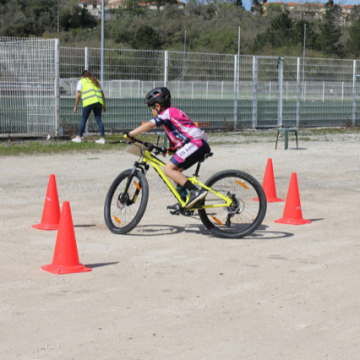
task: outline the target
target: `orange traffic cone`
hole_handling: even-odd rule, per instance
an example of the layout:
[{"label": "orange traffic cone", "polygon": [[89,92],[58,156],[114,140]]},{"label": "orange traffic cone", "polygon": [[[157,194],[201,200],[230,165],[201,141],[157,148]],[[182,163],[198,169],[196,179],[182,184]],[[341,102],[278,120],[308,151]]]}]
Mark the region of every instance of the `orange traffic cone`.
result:
[{"label": "orange traffic cone", "polygon": [[31,226],[34,228],[44,230],[57,230],[59,225],[60,215],[60,208],[56,183],[55,179],[55,175],[50,175],[46,196],[45,200],[41,223]]},{"label": "orange traffic cone", "polygon": [[297,177],[296,173],[292,173],[288,192],[285,205],[283,216],[281,219],[275,221],[275,223],[279,223],[297,225],[306,224],[312,222],[310,220],[306,220],[302,218],[302,212],[301,208],[300,197],[298,187]]},{"label": "orange traffic cone", "polygon": [[42,269],[55,274],[63,274],[92,271],[92,270],[79,263],[79,260],[76,242],[73,224],[70,207],[70,203],[64,200],[60,221],[52,264],[46,265],[41,267]]},{"label": "orange traffic cone", "polygon": [[[268,159],[262,186],[265,193],[267,202],[282,202],[285,200],[278,198],[277,199],[276,191],[274,175],[272,161],[272,159]],[[259,199],[255,197],[254,201],[259,201]]]}]

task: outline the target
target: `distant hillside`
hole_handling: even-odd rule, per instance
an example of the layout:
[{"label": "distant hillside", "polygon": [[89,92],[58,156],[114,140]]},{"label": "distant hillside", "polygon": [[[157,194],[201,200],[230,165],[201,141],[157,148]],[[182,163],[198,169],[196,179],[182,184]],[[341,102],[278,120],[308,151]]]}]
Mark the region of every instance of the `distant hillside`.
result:
[{"label": "distant hillside", "polygon": [[[183,50],[186,30],[186,47],[188,51],[223,53],[237,53],[238,41],[238,29],[241,28],[241,54],[280,55],[303,56],[304,29],[306,25],[306,55],[315,57],[356,58],[360,55],[360,11],[356,5],[345,18],[340,7],[331,0],[327,3],[321,17],[313,18],[309,10],[307,14],[290,12],[280,4],[267,4],[263,7],[255,1],[252,12],[243,9],[241,0],[229,1],[210,1],[205,4],[196,0],[190,0],[182,10],[174,0],[162,2],[161,10],[150,10],[150,6],[137,6],[135,0],[126,0],[126,9],[112,9],[114,20],[106,21],[105,27],[106,47],[121,48]],[[87,9],[79,7],[79,0],[61,0],[58,10],[58,0],[0,0],[0,36],[31,37],[60,37],[62,46],[79,46],[100,47],[100,20],[92,16]]]}]

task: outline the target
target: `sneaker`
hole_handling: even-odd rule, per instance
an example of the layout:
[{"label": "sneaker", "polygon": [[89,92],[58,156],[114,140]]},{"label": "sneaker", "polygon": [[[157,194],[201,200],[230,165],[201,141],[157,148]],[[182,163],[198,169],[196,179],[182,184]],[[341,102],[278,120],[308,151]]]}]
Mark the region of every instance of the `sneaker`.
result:
[{"label": "sneaker", "polygon": [[206,197],[208,192],[205,190],[191,190],[188,197],[189,199],[185,206],[186,209],[190,209],[194,204],[203,199]]},{"label": "sneaker", "polygon": [[79,143],[83,140],[81,138],[77,137],[71,140],[74,142]]},{"label": "sneaker", "polygon": [[105,139],[100,139],[94,142],[98,143],[96,144],[105,144]]}]

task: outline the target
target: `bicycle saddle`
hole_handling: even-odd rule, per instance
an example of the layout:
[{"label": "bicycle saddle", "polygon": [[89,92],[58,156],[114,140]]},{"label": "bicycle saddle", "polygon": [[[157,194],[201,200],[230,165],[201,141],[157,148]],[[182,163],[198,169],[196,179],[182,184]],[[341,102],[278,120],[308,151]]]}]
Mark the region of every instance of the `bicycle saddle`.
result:
[{"label": "bicycle saddle", "polygon": [[213,156],[213,153],[211,152],[207,153],[205,153],[199,160],[198,162],[201,162],[199,163],[203,162],[209,157]]}]

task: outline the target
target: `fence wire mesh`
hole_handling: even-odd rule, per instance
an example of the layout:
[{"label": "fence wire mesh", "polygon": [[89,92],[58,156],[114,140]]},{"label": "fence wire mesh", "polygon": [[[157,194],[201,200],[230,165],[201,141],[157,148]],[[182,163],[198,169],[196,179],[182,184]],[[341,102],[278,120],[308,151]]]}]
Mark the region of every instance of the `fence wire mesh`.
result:
[{"label": "fence wire mesh", "polygon": [[[150,89],[160,86],[166,86],[172,91],[173,105],[181,108],[194,120],[206,128],[231,130],[235,129],[286,126],[335,126],[358,125],[360,110],[357,106],[359,89],[357,81],[357,61],[349,60],[286,57],[246,56],[181,52],[119,49],[105,49],[103,86],[107,102],[107,111],[102,117],[108,131],[120,131],[132,128],[149,119],[149,113],[143,103],[143,98]],[[0,38],[0,70],[1,114],[0,132],[13,133],[25,132],[32,133],[46,133],[67,128],[75,132],[81,117],[72,112],[77,84],[83,70],[88,68],[96,77],[101,78],[101,49],[60,47],[58,65],[56,59],[56,46],[53,40]],[[92,119],[89,124],[89,131],[97,131],[96,122]],[[56,114],[58,96],[60,96],[60,119]]]},{"label": "fence wire mesh", "polygon": [[56,44],[55,40],[30,39],[14,38],[0,38],[0,129],[0,133],[41,133],[54,132],[57,130],[56,73],[55,58]]}]

